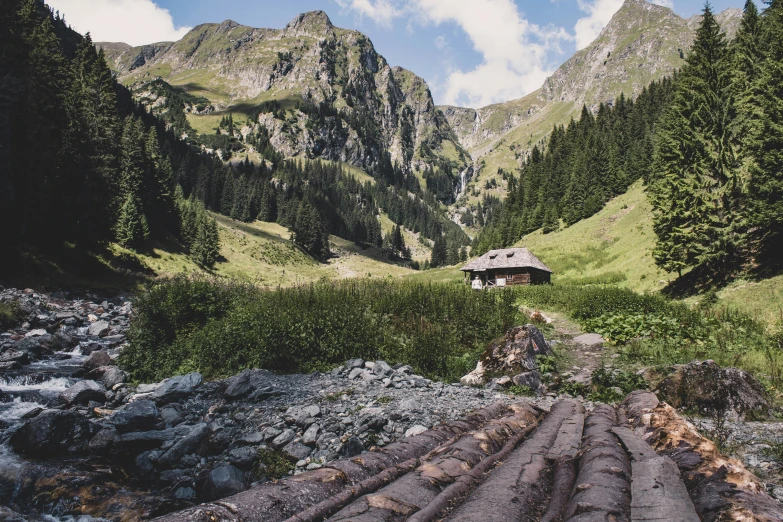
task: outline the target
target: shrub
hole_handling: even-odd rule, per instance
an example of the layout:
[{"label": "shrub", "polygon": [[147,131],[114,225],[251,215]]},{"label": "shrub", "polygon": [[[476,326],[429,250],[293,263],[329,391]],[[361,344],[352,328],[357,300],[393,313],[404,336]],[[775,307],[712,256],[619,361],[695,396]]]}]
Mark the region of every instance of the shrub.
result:
[{"label": "shrub", "polygon": [[339,282],[329,282],[272,291],[209,279],[180,277],[154,284],[136,300],[128,347],[122,353],[120,364],[137,380],[156,380],[180,373],[199,370],[207,379],[228,376],[251,366],[281,372],[322,371],[353,357],[409,363],[418,372],[433,378],[455,380],[471,369],[487,344],[520,320],[514,292],[474,292],[464,285],[430,284],[390,280],[372,281],[361,279]]}]

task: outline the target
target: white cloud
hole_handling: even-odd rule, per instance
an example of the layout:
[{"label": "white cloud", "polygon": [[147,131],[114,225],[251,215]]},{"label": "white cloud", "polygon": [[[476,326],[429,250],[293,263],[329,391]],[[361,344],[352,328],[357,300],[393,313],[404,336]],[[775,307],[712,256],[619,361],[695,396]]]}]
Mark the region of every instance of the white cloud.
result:
[{"label": "white cloud", "polygon": [[46,0],[52,9],[59,10],[68,24],[81,33],[91,32],[92,40],[98,42],[124,42],[134,46],[164,41],[177,41],[192,28],[188,27],[175,27],[172,17],[169,11],[158,6],[151,0]]},{"label": "white cloud", "polygon": [[[577,51],[586,47],[598,37],[602,29],[608,24],[612,17],[620,8],[623,4],[625,0],[577,0],[578,8],[589,15],[578,20],[574,28]],[[674,9],[674,0],[650,0],[650,3]]]},{"label": "white cloud", "polygon": [[453,68],[443,86],[438,89],[442,102],[449,104],[477,107],[521,97],[537,89],[554,70],[550,60],[552,52],[560,53],[560,43],[574,39],[564,29],[552,26],[542,27],[531,23],[522,16],[514,0],[375,0],[335,0],[342,6],[374,20],[379,23],[389,25],[394,18],[409,15],[421,25],[455,23],[466,33],[474,48],[483,58],[482,64],[469,71]]},{"label": "white cloud", "polygon": [[361,17],[365,16],[382,25],[386,26],[390,26],[393,19],[402,15],[406,11],[405,7],[401,1],[395,0],[334,0],[343,8],[355,11]]}]

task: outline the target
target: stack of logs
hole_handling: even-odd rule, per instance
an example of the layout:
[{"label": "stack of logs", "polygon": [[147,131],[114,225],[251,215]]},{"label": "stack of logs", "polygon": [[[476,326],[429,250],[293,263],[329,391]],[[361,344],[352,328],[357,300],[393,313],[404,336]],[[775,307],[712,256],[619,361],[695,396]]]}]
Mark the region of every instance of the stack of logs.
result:
[{"label": "stack of logs", "polygon": [[437,520],[460,522],[493,521],[588,522],[658,521],[687,522],[736,520],[740,521],[783,522],[783,506],[767,495],[762,484],[737,461],[723,456],[670,406],[660,403],[654,394],[634,391],[618,408],[600,404],[588,413],[578,400],[560,400],[547,412],[525,403],[509,406],[498,403],[453,422],[353,458],[333,462],[320,469],[261,485],[234,496],[159,518],[160,522],[209,521],[313,522],[318,521],[396,521],[425,522]]}]

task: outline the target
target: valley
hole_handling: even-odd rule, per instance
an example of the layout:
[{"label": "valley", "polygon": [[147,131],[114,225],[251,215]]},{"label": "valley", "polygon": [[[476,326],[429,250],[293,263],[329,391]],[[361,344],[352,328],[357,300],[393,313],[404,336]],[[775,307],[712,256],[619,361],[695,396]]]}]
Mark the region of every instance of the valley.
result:
[{"label": "valley", "polygon": [[[208,19],[173,25],[183,7],[147,1],[172,23],[171,41],[98,42],[41,0],[11,0],[0,12],[0,246],[0,519],[12,522],[416,521],[449,520],[783,522],[783,140],[783,2],[744,4],[687,18],[648,0],[625,0],[592,41],[567,58],[537,89],[518,99],[472,108],[437,104],[458,68],[447,59],[457,42],[438,33],[461,12],[455,4],[433,19],[434,3],[336,2],[266,28],[251,27],[233,6],[210,7]],[[419,31],[433,38],[444,67],[423,77],[384,58],[396,48],[384,34],[417,41]],[[519,26],[571,48],[580,35],[526,23]],[[483,16],[455,24],[481,52],[473,26],[483,24]],[[473,270],[479,289],[467,284],[461,267],[485,253]],[[364,15],[379,27],[378,48],[363,31]],[[482,37],[504,41],[495,28],[482,27]],[[580,1],[571,8],[585,14],[599,5]],[[261,8],[288,14],[290,6],[265,3]],[[519,0],[500,3],[521,17]]]}]

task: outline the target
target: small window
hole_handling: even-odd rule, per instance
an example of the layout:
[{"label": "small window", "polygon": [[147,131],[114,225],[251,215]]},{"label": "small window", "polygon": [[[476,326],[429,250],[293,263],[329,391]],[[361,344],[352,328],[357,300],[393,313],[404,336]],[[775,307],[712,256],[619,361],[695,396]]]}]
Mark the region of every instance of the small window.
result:
[{"label": "small window", "polygon": [[506,254],[507,256],[507,258],[509,258],[513,257],[514,253],[515,252],[511,252]]},{"label": "small window", "polygon": [[495,259],[497,256],[497,254],[492,254],[488,257],[491,259]]}]

